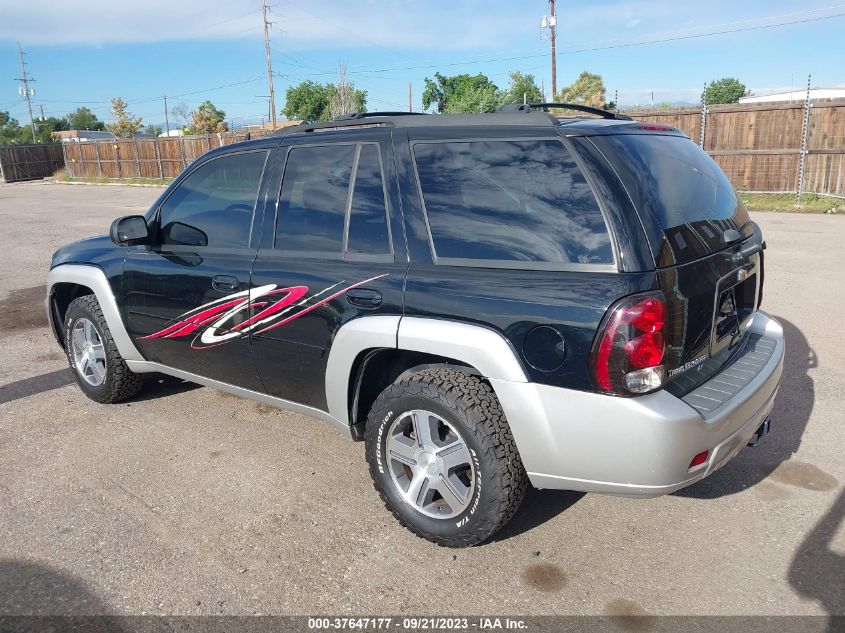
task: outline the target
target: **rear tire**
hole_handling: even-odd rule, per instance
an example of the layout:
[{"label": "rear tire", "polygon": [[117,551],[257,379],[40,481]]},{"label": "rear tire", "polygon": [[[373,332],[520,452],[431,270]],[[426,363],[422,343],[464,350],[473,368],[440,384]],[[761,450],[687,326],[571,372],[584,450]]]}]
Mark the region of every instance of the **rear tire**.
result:
[{"label": "rear tire", "polygon": [[87,295],[78,298],[71,302],[66,312],[64,328],[66,354],[75,378],[84,394],[94,401],[101,403],[115,403],[134,397],[143,387],[143,376],[130,370],[118,351],[95,295]]},{"label": "rear tire", "polygon": [[419,536],[442,546],[467,547],[486,541],[508,522],[521,504],[529,482],[501,406],[491,387],[480,378],[454,369],[438,367],[417,372],[391,385],[380,394],[369,413],[365,434],[366,454],[375,487],[385,505],[401,524]]}]

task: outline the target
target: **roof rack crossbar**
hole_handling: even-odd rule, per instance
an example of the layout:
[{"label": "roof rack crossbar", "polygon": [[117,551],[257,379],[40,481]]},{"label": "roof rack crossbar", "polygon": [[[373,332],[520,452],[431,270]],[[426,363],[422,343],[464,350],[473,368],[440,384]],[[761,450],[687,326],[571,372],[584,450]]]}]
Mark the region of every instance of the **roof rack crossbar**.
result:
[{"label": "roof rack crossbar", "polygon": [[551,102],[549,103],[513,104],[507,104],[500,107],[497,112],[529,112],[534,109],[541,109],[546,112],[551,108],[567,109],[592,114],[606,119],[627,120],[633,120],[627,115],[581,104],[577,104],[557,102]]}]

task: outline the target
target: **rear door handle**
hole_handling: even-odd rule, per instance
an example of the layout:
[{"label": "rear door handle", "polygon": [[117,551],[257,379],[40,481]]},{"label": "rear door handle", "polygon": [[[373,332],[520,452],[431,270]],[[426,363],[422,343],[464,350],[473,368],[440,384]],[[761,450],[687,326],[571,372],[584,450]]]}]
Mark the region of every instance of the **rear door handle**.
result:
[{"label": "rear door handle", "polygon": [[382,294],[376,290],[365,288],[353,288],[346,293],[347,302],[351,305],[366,309],[373,309],[378,307],[383,303]]},{"label": "rear door handle", "polygon": [[217,275],[212,278],[212,287],[216,290],[225,292],[228,291],[238,290],[240,286],[239,280],[235,277],[228,275]]}]

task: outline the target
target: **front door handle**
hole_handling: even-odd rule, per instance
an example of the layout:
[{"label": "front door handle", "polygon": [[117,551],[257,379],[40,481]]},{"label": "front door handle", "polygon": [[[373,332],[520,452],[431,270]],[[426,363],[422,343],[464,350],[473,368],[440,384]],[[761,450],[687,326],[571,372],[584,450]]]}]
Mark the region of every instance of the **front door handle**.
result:
[{"label": "front door handle", "polygon": [[382,294],[376,290],[365,288],[353,288],[346,293],[346,298],[348,303],[353,306],[365,309],[373,309],[379,307],[382,303]]},{"label": "front door handle", "polygon": [[216,290],[224,292],[238,290],[240,286],[239,280],[235,277],[228,275],[215,275],[212,279],[212,287]]}]

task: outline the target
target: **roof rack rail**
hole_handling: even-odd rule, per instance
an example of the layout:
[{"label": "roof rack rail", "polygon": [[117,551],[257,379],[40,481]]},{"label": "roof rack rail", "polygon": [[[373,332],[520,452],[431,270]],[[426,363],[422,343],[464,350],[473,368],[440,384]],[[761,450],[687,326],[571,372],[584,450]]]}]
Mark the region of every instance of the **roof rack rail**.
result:
[{"label": "roof rack rail", "polygon": [[272,135],[277,136],[284,136],[293,134],[326,131],[339,128],[356,127],[393,126],[392,121],[371,121],[367,119],[375,118],[405,116],[417,116],[427,113],[407,112],[366,112],[364,113],[352,113],[340,115],[333,120],[327,122],[305,123],[276,130]]},{"label": "roof rack rail", "polygon": [[334,121],[339,121],[356,120],[365,118],[380,117],[414,116],[429,114],[427,113],[399,111],[377,111],[375,112],[358,112],[343,114],[335,117]]},{"label": "roof rack rail", "polygon": [[541,109],[546,112],[551,108],[567,109],[596,115],[606,119],[612,119],[629,121],[633,119],[627,115],[616,112],[579,104],[551,102],[551,103],[511,104],[502,105],[497,112],[529,112],[534,109]]}]

